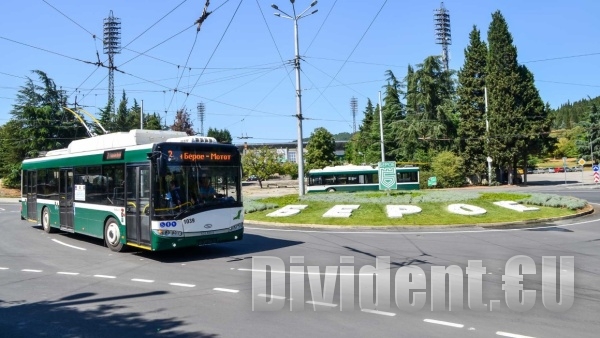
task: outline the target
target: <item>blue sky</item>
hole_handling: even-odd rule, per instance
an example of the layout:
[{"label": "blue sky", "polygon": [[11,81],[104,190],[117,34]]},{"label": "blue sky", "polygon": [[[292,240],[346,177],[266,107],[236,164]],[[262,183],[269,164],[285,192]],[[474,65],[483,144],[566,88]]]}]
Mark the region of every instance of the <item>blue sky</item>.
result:
[{"label": "blue sky", "polygon": [[[289,62],[294,56],[293,21],[273,16],[272,2],[289,14],[293,10],[288,0],[211,0],[209,10],[214,11],[206,20],[198,34],[194,23],[202,12],[206,0],[131,0],[125,1],[23,0],[0,2],[0,41],[0,125],[8,121],[16,93],[34,69],[42,70],[69,94],[71,104],[75,100],[93,115],[107,103],[108,70],[82,61],[97,62],[97,51],[102,62],[107,63],[102,44],[103,21],[111,11],[121,22],[121,42],[124,49],[115,56],[115,66],[125,73],[115,72],[115,97],[119,100],[124,89],[131,105],[134,99],[143,103],[145,113],[156,112],[171,125],[177,110],[186,107],[198,131],[197,103],[205,104],[204,132],[210,127],[230,130],[235,143],[243,143],[246,135],[248,143],[285,142],[297,139],[297,130],[294,69]],[[385,70],[392,70],[397,77],[404,78],[408,64],[417,65],[427,56],[441,54],[441,47],[435,44],[433,13],[441,2],[426,0],[320,0],[315,7],[318,13],[299,20],[302,100],[304,120],[303,136],[307,138],[316,127],[326,127],[331,133],[352,132],[354,124],[349,100],[355,96],[359,102],[355,123],[359,126],[368,97],[376,104],[385,83]],[[446,0],[443,5],[450,11],[452,35],[450,67],[457,70],[462,66],[469,33],[474,24],[480,29],[485,40],[493,11],[500,9],[507,21],[518,51],[519,62],[526,64],[534,75],[543,100],[556,107],[562,103],[600,95],[600,82],[597,78],[600,49],[595,41],[600,34],[596,16],[600,11],[600,0],[556,1],[514,1]],[[297,13],[310,6],[310,0],[295,0]]]}]

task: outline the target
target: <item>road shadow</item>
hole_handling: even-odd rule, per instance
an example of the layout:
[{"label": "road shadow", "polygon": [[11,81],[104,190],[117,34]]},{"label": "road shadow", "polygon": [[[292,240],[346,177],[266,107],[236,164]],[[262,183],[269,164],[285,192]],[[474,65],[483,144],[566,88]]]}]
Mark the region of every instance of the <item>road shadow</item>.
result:
[{"label": "road shadow", "polygon": [[[126,246],[123,252],[162,262],[184,262],[248,255],[287,247],[302,244],[304,242],[277,239],[251,234],[245,233],[243,239],[239,241],[212,244],[204,246],[181,248],[171,250],[154,252]],[[64,237],[77,241],[94,245],[108,249],[103,239],[100,239],[81,234],[76,234],[58,231],[52,235],[58,240]],[[31,227],[43,231],[42,227],[38,225],[34,225]]]},{"label": "road shadow", "polygon": [[560,227],[539,227],[541,228],[527,229],[527,231],[547,231],[564,232],[573,232],[575,231],[566,228]]},{"label": "road shadow", "polygon": [[[534,181],[530,181],[526,183],[518,184],[517,186],[527,187],[528,186],[551,186],[564,185],[565,181],[563,180],[542,180],[536,181],[538,180]],[[566,185],[567,184],[578,184],[576,183],[582,184],[580,180],[566,180]]]},{"label": "road shadow", "polygon": [[[129,299],[162,296],[169,293],[165,291],[146,292],[115,297],[94,298],[98,294],[89,292],[71,295],[55,301],[44,301],[31,303],[26,301],[8,302],[0,301],[0,337],[18,338],[23,337],[84,337],[88,338],[119,337],[151,337],[155,336],[175,338],[210,337],[218,337],[218,335],[202,332],[187,332],[176,329],[189,324],[180,319],[168,316],[168,309],[164,308],[153,312],[151,318],[146,318],[146,313],[134,312],[126,312],[126,306],[114,304],[115,302]],[[77,309],[82,304],[86,309]]]},{"label": "road shadow", "polygon": [[250,259],[252,255],[262,252],[270,251],[301,244],[305,242],[277,239],[251,234],[244,234],[243,240],[239,241],[196,247],[183,248],[166,251],[155,252],[139,251],[134,254],[148,259],[166,263],[174,263],[196,261],[216,259],[227,257],[231,257],[231,261],[237,261],[245,259]]}]

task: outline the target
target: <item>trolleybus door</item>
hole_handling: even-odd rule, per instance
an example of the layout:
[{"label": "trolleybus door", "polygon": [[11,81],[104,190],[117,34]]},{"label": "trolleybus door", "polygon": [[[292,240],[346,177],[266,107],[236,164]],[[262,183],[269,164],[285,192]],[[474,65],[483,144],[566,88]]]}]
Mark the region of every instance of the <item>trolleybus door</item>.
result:
[{"label": "trolleybus door", "polygon": [[73,231],[74,216],[74,210],[73,201],[74,197],[73,188],[73,170],[70,168],[66,169],[60,169],[59,201],[60,223],[60,229],[67,231]]},{"label": "trolleybus door", "polygon": [[37,189],[36,191],[37,185],[37,171],[27,171],[26,174],[26,192],[25,190],[27,201],[27,218],[33,220],[37,220]]},{"label": "trolleybus door", "polygon": [[144,245],[150,245],[150,208],[149,204],[151,200],[150,195],[150,167],[146,165],[140,166],[128,166],[126,173],[126,185],[127,207],[126,209],[127,241],[133,243]]}]

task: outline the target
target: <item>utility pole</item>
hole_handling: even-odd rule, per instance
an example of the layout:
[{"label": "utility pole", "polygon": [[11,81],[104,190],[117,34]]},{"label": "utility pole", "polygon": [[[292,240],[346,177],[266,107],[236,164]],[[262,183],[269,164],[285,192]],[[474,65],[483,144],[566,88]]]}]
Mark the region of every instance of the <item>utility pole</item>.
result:
[{"label": "utility pole", "polygon": [[144,107],[143,102],[143,100],[141,100],[141,104],[140,117],[140,129],[144,130],[143,129],[143,105]]},{"label": "utility pole", "polygon": [[299,39],[298,34],[298,21],[300,19],[316,13],[319,10],[315,10],[310,13],[305,15],[308,10],[317,4],[317,1],[313,1],[308,8],[298,15],[296,13],[294,4],[295,0],[290,0],[293,11],[293,16],[286,13],[281,10],[274,3],[270,6],[279,12],[273,14],[280,17],[292,20],[294,21],[295,53],[294,65],[296,76],[296,102],[298,126],[297,154],[298,170],[299,192],[299,196],[303,196],[305,192],[304,181],[304,167],[303,152],[302,113],[301,96],[300,73]]},{"label": "utility pole", "polygon": [[381,154],[381,162],[385,162],[384,142],[383,125],[382,107],[381,96],[381,91],[379,91],[379,110],[380,134]]},{"label": "utility pole", "polygon": [[487,91],[487,87],[484,87],[484,92],[485,110],[486,132],[486,142],[488,149],[487,164],[488,162],[488,183],[490,187],[491,185],[492,180],[491,173],[492,169],[491,165],[492,163],[492,159],[489,155],[489,130],[488,109],[488,102]]}]

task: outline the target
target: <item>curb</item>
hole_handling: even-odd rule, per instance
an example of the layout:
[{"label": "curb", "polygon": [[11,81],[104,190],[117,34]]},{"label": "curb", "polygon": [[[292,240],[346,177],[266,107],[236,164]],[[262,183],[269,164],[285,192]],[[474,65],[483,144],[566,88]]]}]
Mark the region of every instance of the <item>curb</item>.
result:
[{"label": "curb", "polygon": [[570,215],[558,217],[509,222],[489,223],[464,224],[438,225],[395,226],[351,226],[335,225],[313,224],[287,223],[259,221],[244,220],[245,223],[273,228],[292,228],[318,230],[337,230],[341,229],[359,232],[376,230],[393,232],[398,231],[447,230],[454,230],[462,228],[471,229],[479,227],[485,229],[514,229],[532,227],[538,227],[547,226],[544,223],[566,220],[586,216],[595,212],[594,208],[590,203],[574,215]]}]

